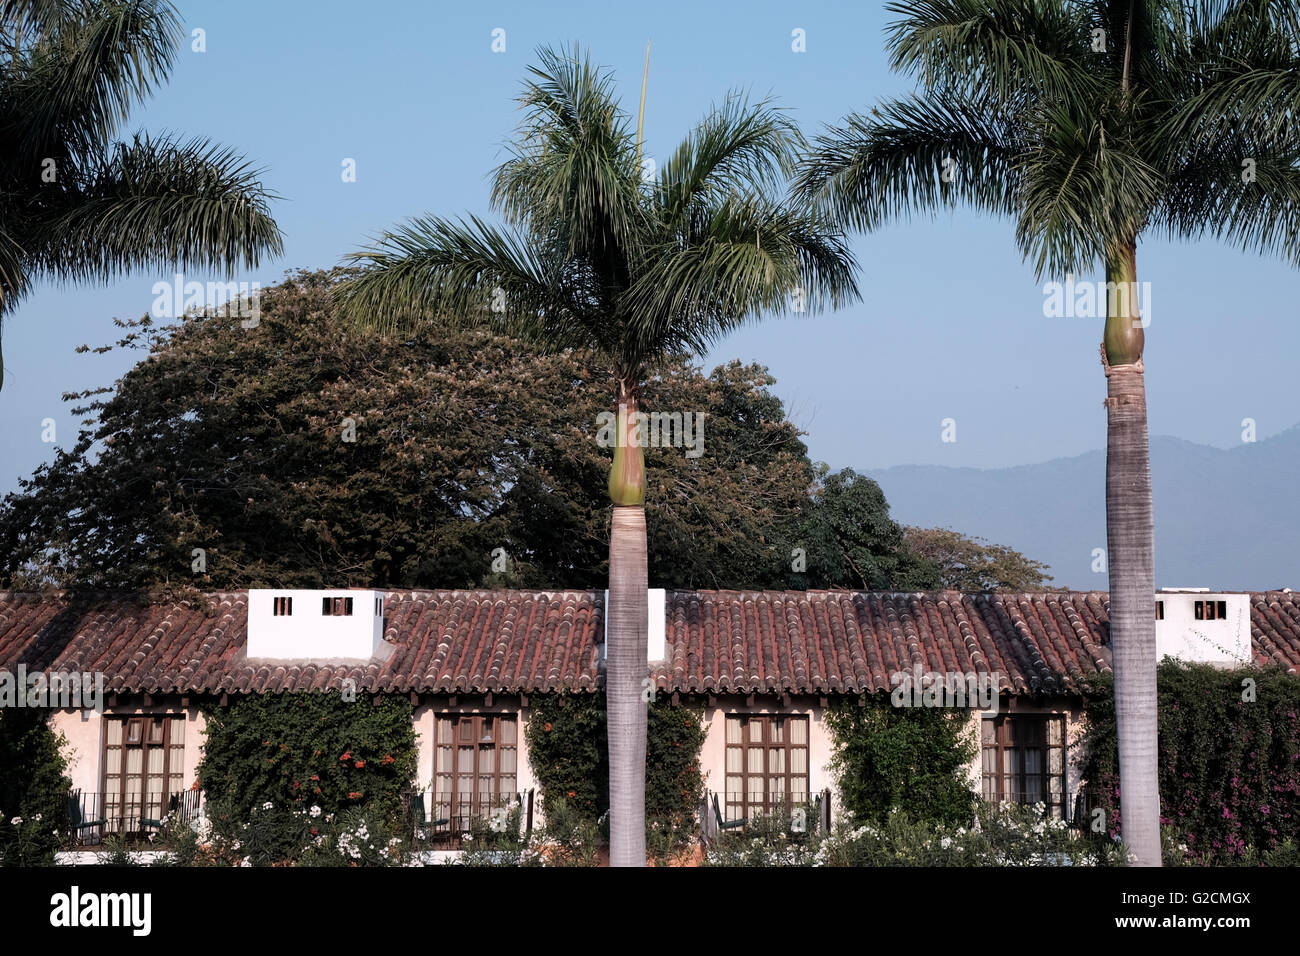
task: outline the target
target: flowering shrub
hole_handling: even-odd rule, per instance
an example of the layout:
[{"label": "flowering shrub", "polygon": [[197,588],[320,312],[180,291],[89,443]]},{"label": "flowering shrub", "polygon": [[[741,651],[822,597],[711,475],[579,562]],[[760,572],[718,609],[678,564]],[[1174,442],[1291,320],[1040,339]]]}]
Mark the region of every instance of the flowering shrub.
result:
[{"label": "flowering shrub", "polygon": [[319,805],[283,807],[267,802],[253,809],[248,820],[236,826],[230,834],[215,830],[207,821],[181,822],[170,818],[164,822],[163,834],[154,842],[155,848],[169,852],[166,864],[186,866],[204,865],[227,866],[337,866],[358,867],[403,865],[406,861],[411,847],[389,828],[384,815],[373,809],[356,808],[328,814]]},{"label": "flowering shrub", "polygon": [[395,695],[360,696],[350,703],[337,694],[252,694],[233,699],[227,708],[211,708],[199,775],[208,797],[208,812],[219,835],[248,844],[246,827],[258,831],[253,841],[258,853],[278,860],[304,844],[304,816],[293,811],[317,805],[329,815],[360,809],[370,810],[395,824],[400,812],[400,794],[414,779],[416,752],[410,699]]},{"label": "flowering shrub", "polygon": [[511,812],[504,828],[494,831],[485,824],[477,824],[460,857],[449,862],[453,865],[512,867],[578,867],[599,865],[599,846],[603,840],[601,821],[589,819],[580,809],[572,806],[563,798],[557,798],[548,812],[545,825],[534,829],[530,837],[520,836],[518,808]]},{"label": "flowering shrub", "polygon": [[1043,806],[980,805],[968,825],[918,822],[902,809],[889,812],[883,822],[855,825],[847,814],[831,835],[790,835],[783,820],[763,817],[743,833],[723,835],[707,850],[705,865],[744,866],[954,866],[1119,865],[1125,857],[1121,844],[1084,835],[1045,814]]},{"label": "flowering shrub", "polygon": [[[1176,861],[1222,864],[1284,858],[1300,840],[1300,682],[1280,668],[1222,670],[1214,667],[1166,660],[1158,667],[1159,779],[1162,824],[1171,829],[1171,858]],[[1090,783],[1090,802],[1104,811],[1104,821],[1110,835],[1118,835],[1121,827],[1112,680],[1100,677],[1090,680],[1086,705],[1088,724],[1083,740],[1082,774]]]}]

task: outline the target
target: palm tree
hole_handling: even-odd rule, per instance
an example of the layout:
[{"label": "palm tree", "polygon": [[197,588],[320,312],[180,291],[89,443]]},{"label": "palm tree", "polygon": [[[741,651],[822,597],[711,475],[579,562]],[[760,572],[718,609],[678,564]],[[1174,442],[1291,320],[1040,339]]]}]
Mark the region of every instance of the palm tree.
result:
[{"label": "palm tree", "polygon": [[774,194],[802,144],[795,126],[769,104],[732,96],[698,125],[653,177],[643,174],[638,145],[612,92],[612,77],[575,50],[571,56],[543,49],[520,98],[526,116],[509,158],[495,171],[492,201],[509,225],[503,230],[477,219],[418,218],[382,236],[375,248],[351,258],[360,271],[339,287],[343,303],[360,320],[391,329],[435,315],[491,322],[551,349],[584,349],[609,371],[618,430],[609,482],[612,507],[606,685],[611,776],[611,864],[644,866],[644,772],[646,721],[643,681],[647,674],[647,575],[644,462],[637,435],[639,391],[657,359],[674,352],[697,352],[746,319],[786,310],[793,295],[813,310],[857,296],[853,263],[838,235]]},{"label": "palm tree", "polygon": [[167,78],[183,33],[175,10],[159,0],[0,0],[0,319],[13,310],[38,279],[105,280],[117,273],[152,266],[209,267],[231,272],[239,264],[255,266],[261,255],[281,252],[281,238],[255,174],[234,152],[198,139],[185,143],[138,134],[127,144],[112,139],[134,103]]},{"label": "palm tree", "polygon": [[[1290,0],[1163,2],[1159,0],[925,0],[889,6],[900,19],[889,27],[893,68],[918,76],[919,93],[881,104],[868,115],[854,115],[819,138],[797,179],[801,194],[823,201],[848,222],[870,230],[891,217],[961,203],[1015,219],[1017,247],[1042,277],[1103,267],[1107,282],[1136,284],[1137,241],[1148,232],[1184,239],[1214,236],[1300,263],[1300,126],[1296,120],[1300,97],[1300,33],[1297,10]],[[1102,354],[1108,386],[1106,502],[1111,632],[1119,738],[1122,834],[1140,865],[1160,865],[1154,625],[1154,544],[1143,361],[1144,329],[1131,285],[1108,288]]]}]

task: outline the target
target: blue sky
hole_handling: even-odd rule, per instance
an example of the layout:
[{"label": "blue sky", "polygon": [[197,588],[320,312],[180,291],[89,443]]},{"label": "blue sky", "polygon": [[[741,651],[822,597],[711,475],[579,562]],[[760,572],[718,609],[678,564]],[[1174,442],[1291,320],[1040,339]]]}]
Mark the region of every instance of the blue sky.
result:
[{"label": "blue sky", "polygon": [[[264,169],[267,187],[284,198],[272,209],[285,234],[285,255],[237,278],[271,284],[290,268],[328,266],[391,223],[422,212],[487,214],[488,176],[518,120],[514,99],[537,45],[580,42],[617,75],[627,110],[635,112],[646,41],[653,41],[645,124],[647,155],[668,154],[684,132],[732,88],[776,97],[809,132],[912,85],[888,71],[883,35],[887,15],[876,5],[827,3],[534,3],[469,5],[403,2],[289,4],[179,1],[187,30],[205,30],[206,53],[184,49],[170,83],[137,110],[123,129],[205,136],[236,148]],[[998,467],[1079,453],[1105,445],[1104,382],[1099,363],[1100,319],[1044,318],[1042,288],[1013,246],[1011,224],[960,211],[854,238],[865,302],[834,315],[794,316],[748,327],[726,339],[706,360],[710,364],[736,357],[769,365],[793,419],[807,429],[813,457],[862,470],[911,463]],[[1297,273],[1285,265],[1213,243],[1172,245],[1151,239],[1139,248],[1139,279],[1153,284],[1146,361],[1151,432],[1224,447],[1240,442],[1242,418],[1255,418],[1261,440],[1299,421],[1294,368]],[[131,356],[73,354],[78,344],[100,345],[116,339],[112,317],[135,318],[148,311],[163,273],[140,273],[100,287],[42,285],[4,324],[5,385],[0,394],[0,491],[10,490],[53,452],[42,440],[42,419],[56,420],[58,445],[71,446],[77,426],[61,393],[113,382]],[[940,441],[944,418],[957,421],[957,442]],[[342,182],[343,159],[356,159],[357,182]],[[505,29],[506,52],[491,52],[493,29]],[[805,30],[806,53],[791,51],[791,32]]]}]

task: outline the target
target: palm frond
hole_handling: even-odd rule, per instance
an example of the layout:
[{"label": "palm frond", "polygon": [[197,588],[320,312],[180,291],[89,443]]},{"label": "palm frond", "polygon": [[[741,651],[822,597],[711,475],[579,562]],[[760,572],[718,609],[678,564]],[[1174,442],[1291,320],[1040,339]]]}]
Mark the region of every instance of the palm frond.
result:
[{"label": "palm frond", "polygon": [[35,258],[41,270],[62,279],[103,279],[134,268],[170,265],[219,269],[231,274],[238,267],[255,267],[263,255],[278,255],[282,250],[281,233],[268,212],[272,198],[258,182],[258,172],[232,150],[197,139],[184,144],[140,135],[131,142],[117,145],[102,161],[96,163],[60,196],[62,210],[53,216]]},{"label": "palm frond", "polygon": [[182,32],[177,12],[166,0],[119,0],[113,3],[88,3],[80,6],[79,16],[69,16],[66,9],[54,29],[11,66],[5,85],[9,131],[16,147],[42,156],[66,152],[81,158],[107,145],[134,103],[148,95],[170,72]]},{"label": "palm frond", "polygon": [[611,75],[575,51],[571,58],[549,49],[540,50],[541,67],[533,67],[520,102],[527,113],[511,155],[495,172],[492,194],[493,207],[500,209],[508,222],[525,231],[560,238],[571,256],[617,257],[634,246],[643,230],[635,140],[626,117],[613,97]]},{"label": "palm frond", "polygon": [[[1240,134],[1224,137],[1213,148],[1203,147],[1187,158],[1170,179],[1169,186],[1153,218],[1153,224],[1171,238],[1194,240],[1208,236],[1263,254],[1280,256],[1292,264],[1300,267],[1300,145],[1294,144],[1284,151],[1248,139]],[[1243,165],[1242,157],[1249,157],[1249,165]]]},{"label": "palm frond", "polygon": [[911,0],[905,3],[888,3],[886,9],[900,18],[888,27],[892,68],[917,76],[928,89],[1004,100],[1020,98],[1027,89],[1059,102],[1085,99],[1095,94],[1100,82],[1099,58],[1090,50],[1092,22],[1085,11],[1071,4],[1038,2],[1034,0]]},{"label": "palm frond", "polygon": [[425,216],[411,220],[402,227],[385,233],[371,249],[348,257],[356,271],[334,289],[342,307],[360,323],[388,332],[430,319],[453,323],[482,324],[559,349],[577,346],[599,350],[609,345],[591,308],[588,277],[574,271],[572,264],[557,256],[546,257],[537,246],[471,216],[460,222]]},{"label": "palm frond", "polygon": [[804,145],[798,126],[768,100],[752,103],[738,93],[731,95],[688,134],[673,154],[659,169],[654,195],[660,221],[674,229],[695,205],[706,204],[732,192],[744,193],[773,186],[793,168],[798,149]]},{"label": "palm frond", "polygon": [[1015,209],[1017,132],[998,116],[991,103],[968,103],[929,94],[884,103],[869,116],[854,113],[841,127],[830,129],[816,140],[795,181],[796,192],[804,200],[826,205],[838,221],[869,230],[886,220],[964,202],[993,213],[1010,213]]},{"label": "palm frond", "polygon": [[1017,242],[1025,258],[1033,258],[1038,276],[1083,270],[1104,261],[1107,253],[1142,230],[1165,185],[1160,172],[1100,117],[1076,117],[1064,108],[1045,105],[1036,110],[1029,124],[1035,130],[1028,149],[1015,163],[1021,186],[1018,201]]},{"label": "palm frond", "polygon": [[649,257],[623,302],[623,312],[634,321],[636,358],[642,362],[653,355],[674,351],[703,352],[727,332],[750,320],[791,311],[795,298],[799,308],[812,314],[859,298],[855,277],[856,265],[842,237],[819,221],[815,212],[797,211],[790,205],[778,205],[756,194],[742,198],[726,197],[699,221],[688,242],[668,242]]}]

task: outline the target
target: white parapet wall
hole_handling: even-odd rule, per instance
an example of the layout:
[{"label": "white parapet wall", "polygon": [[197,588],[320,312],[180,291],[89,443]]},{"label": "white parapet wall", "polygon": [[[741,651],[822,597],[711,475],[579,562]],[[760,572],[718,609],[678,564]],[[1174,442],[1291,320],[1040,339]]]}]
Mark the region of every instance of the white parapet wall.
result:
[{"label": "white parapet wall", "polygon": [[1204,589],[1173,588],[1157,590],[1156,595],[1156,645],[1158,659],[1168,656],[1181,660],[1230,667],[1250,663],[1253,659],[1251,638],[1250,595],[1241,593],[1212,592]]},{"label": "white parapet wall", "polygon": [[250,589],[248,593],[248,633],[247,656],[251,658],[305,660],[347,659],[362,660],[386,657],[392,646],[383,642],[384,596],[382,591],[363,589],[304,590],[282,589]]}]

